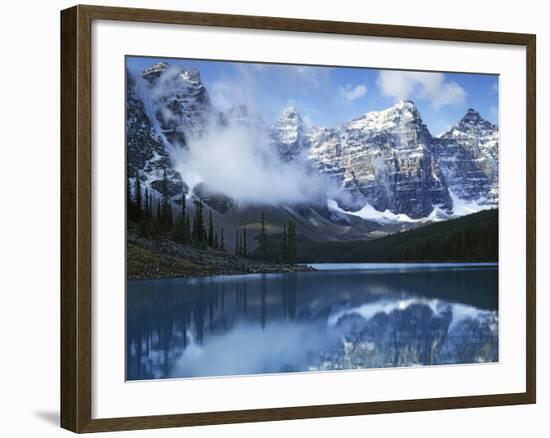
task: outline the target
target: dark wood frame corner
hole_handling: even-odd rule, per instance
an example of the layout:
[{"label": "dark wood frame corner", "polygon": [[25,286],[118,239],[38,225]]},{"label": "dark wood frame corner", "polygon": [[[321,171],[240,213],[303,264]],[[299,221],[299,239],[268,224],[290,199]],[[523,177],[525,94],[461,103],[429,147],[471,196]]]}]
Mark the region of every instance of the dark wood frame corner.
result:
[{"label": "dark wood frame corner", "polygon": [[[87,6],[80,5],[61,11],[61,426],[75,432],[89,432],[262,421],[356,415],[535,403],[536,399],[536,261],[535,234],[536,202],[535,198],[536,164],[535,148],[536,132],[536,35],[509,33],[309,20],[282,18]],[[92,242],[91,195],[92,168],[91,145],[91,24],[93,20],[131,21],[322,33],[517,45],[526,47],[527,101],[527,248],[527,323],[526,391],[521,393],[346,404],[190,414],[92,419],[92,328],[91,247]]]}]

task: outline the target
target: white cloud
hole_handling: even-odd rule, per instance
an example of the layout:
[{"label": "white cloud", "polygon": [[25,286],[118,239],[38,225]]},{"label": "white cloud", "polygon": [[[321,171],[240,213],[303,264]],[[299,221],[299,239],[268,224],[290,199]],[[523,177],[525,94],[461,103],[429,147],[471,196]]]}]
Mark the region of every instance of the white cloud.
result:
[{"label": "white cloud", "polygon": [[277,204],[309,202],[321,202],[323,195],[329,188],[321,175],[309,171],[300,160],[288,162],[281,160],[275,147],[271,144],[266,130],[259,127],[243,125],[231,125],[224,127],[211,126],[206,134],[196,138],[188,137],[188,149],[178,148],[171,151],[171,157],[177,169],[192,189],[202,182],[214,193],[223,193],[244,204]]},{"label": "white cloud", "polygon": [[465,103],[466,92],[460,85],[453,81],[448,80],[443,73],[423,72],[413,72],[382,70],[379,74],[377,81],[377,85],[382,95],[394,98],[395,100],[410,99],[419,99],[428,101],[436,109],[445,106],[461,105]]},{"label": "white cloud", "polygon": [[213,102],[216,107],[222,110],[227,110],[233,106],[233,102],[234,92],[235,88],[230,86],[227,82],[223,81],[217,81],[213,82],[209,90],[210,96]]},{"label": "white cloud", "polygon": [[297,87],[297,88],[306,87],[311,90],[318,89],[330,79],[330,69],[324,68],[305,66],[280,66],[280,73],[287,82]]},{"label": "white cloud", "polygon": [[[227,333],[223,336],[211,336],[208,341],[202,344],[197,343],[192,335],[190,344],[175,363],[172,372],[174,377],[185,376],[197,377],[202,376],[238,375],[280,371],[281,367],[289,363],[295,364],[301,368],[307,369],[310,357],[317,356],[322,349],[327,343],[327,338],[332,342],[334,334],[332,331],[318,330],[311,330],[307,322],[283,322],[270,321],[263,330],[256,330],[251,322],[232,324]],[[242,350],[246,344],[247,354],[243,355]],[[223,356],[223,361],[218,360]]]},{"label": "white cloud", "polygon": [[256,104],[259,85],[257,75],[254,64],[234,64],[235,74],[231,77],[224,77],[208,85],[208,91],[214,106],[221,111],[225,111],[237,105],[246,105],[251,112],[257,112]]},{"label": "white cloud", "polygon": [[242,104],[246,105],[250,111],[257,112],[266,106],[259,100],[262,96],[261,89],[266,86],[266,74],[271,74],[269,85],[274,88],[283,87],[288,94],[294,94],[307,90],[321,92],[326,89],[331,89],[327,85],[331,77],[330,69],[306,66],[298,66],[234,63],[232,73],[224,76],[208,85],[208,91],[214,105],[218,109],[224,111],[234,106]]},{"label": "white cloud", "polygon": [[366,95],[367,91],[367,85],[361,84],[354,86],[352,84],[348,84],[344,87],[339,87],[339,93],[347,103],[350,103],[357,99],[362,97]]}]

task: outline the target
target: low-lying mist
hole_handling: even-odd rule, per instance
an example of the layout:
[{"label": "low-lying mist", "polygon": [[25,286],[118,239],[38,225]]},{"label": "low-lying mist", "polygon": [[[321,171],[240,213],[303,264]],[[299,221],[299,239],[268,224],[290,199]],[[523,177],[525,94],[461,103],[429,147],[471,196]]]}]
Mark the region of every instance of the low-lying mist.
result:
[{"label": "low-lying mist", "polygon": [[[306,203],[326,206],[327,193],[340,193],[339,188],[309,166],[305,155],[288,162],[281,159],[277,145],[269,139],[269,128],[255,115],[258,105],[257,86],[254,75],[246,68],[238,68],[235,77],[223,84],[226,92],[222,100],[216,83],[211,87],[216,98],[212,100],[212,105],[194,102],[199,106],[203,104],[201,119],[206,125],[195,131],[186,124],[190,122],[167,103],[170,99],[181,100],[180,96],[199,91],[198,84],[182,77],[182,68],[170,66],[155,80],[150,82],[140,77],[136,78],[137,90],[170,156],[175,169],[179,172],[191,191],[200,184],[210,193],[227,195],[241,205],[285,205]],[[237,121],[221,124],[217,115],[220,111],[228,112],[240,106],[245,107],[251,117],[250,121]],[[185,146],[166,138],[163,133],[163,123],[180,127],[186,138]],[[200,80],[197,72],[193,71],[196,80]],[[342,198],[341,194],[330,197]]]},{"label": "low-lying mist", "polygon": [[310,170],[304,159],[288,162],[282,160],[275,145],[270,142],[265,129],[237,124],[227,126],[212,128],[199,138],[191,138],[188,142],[188,148],[173,148],[171,154],[175,166],[191,189],[202,183],[213,193],[225,194],[241,204],[276,204],[318,203],[326,202],[326,194],[329,189],[329,184],[321,175]]}]

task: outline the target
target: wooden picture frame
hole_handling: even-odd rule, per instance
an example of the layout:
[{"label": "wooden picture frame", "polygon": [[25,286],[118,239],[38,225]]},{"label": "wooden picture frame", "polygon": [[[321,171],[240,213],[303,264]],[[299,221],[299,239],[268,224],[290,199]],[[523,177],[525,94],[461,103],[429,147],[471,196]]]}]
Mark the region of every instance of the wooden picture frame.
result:
[{"label": "wooden picture frame", "polygon": [[[87,6],[80,5],[61,11],[61,426],[76,433],[264,421],[374,414],[536,403],[536,307],[535,272],[536,260],[535,237],[536,205],[535,197],[536,171],[535,143],[536,137],[536,35],[526,34],[310,20],[282,18]],[[91,82],[92,60],[92,24],[93,20],[105,20],[271,30],[395,38],[516,45],[526,47],[526,75],[527,79],[526,102],[527,187],[526,200],[527,239],[526,330],[526,391],[520,393],[342,404],[186,414],[97,419],[92,418],[92,216],[92,153],[92,97]]]}]

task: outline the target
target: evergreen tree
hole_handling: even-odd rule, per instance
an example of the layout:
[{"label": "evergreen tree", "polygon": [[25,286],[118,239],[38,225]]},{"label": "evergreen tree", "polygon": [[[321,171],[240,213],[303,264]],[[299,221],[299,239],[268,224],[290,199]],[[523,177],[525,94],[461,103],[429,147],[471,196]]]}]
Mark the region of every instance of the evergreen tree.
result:
[{"label": "evergreen tree", "polygon": [[186,214],[185,219],[185,224],[184,222],[185,230],[185,242],[189,244],[192,239],[191,222],[191,221],[188,214]]},{"label": "evergreen tree", "polygon": [[152,194],[150,191],[149,194],[148,200],[149,210],[148,215],[151,220],[153,218],[153,214],[152,209],[153,209],[152,202]]},{"label": "evergreen tree", "polygon": [[290,220],[288,225],[287,248],[287,259],[289,263],[296,263],[297,257],[297,245],[296,240],[297,236],[296,231],[296,226],[294,222]]},{"label": "evergreen tree", "polygon": [[282,238],[281,249],[280,260],[281,258],[281,263],[287,263],[288,261],[288,246],[287,229],[285,225],[283,228]]},{"label": "evergreen tree", "polygon": [[130,179],[128,178],[126,187],[127,191],[126,195],[127,197],[126,201],[127,205],[127,215],[128,219],[133,220],[135,219],[135,209],[131,193],[131,186]]},{"label": "evergreen tree", "polygon": [[195,209],[192,227],[192,231],[191,238],[194,243],[197,243],[199,239],[198,238],[198,206],[197,201],[194,202],[195,206]]},{"label": "evergreen tree", "polygon": [[140,222],[140,235],[143,237],[149,237],[151,232],[151,222],[149,218],[145,213],[144,211],[143,213]]},{"label": "evergreen tree", "polygon": [[242,235],[242,242],[243,240],[242,249],[242,255],[243,257],[247,257],[248,253],[247,244],[247,235],[246,226],[243,230]]},{"label": "evergreen tree", "polygon": [[186,194],[184,191],[182,194],[182,204],[181,215],[184,219],[186,216]]},{"label": "evergreen tree", "polygon": [[149,205],[149,192],[147,187],[145,188],[144,203],[143,215],[145,218],[149,218],[149,214],[150,210]]},{"label": "evergreen tree", "polygon": [[224,232],[224,228],[222,227],[220,231],[220,250],[224,252],[225,252]]},{"label": "evergreen tree", "polygon": [[258,237],[258,241],[260,256],[262,261],[265,261],[266,257],[267,249],[267,237],[265,223],[265,216],[264,212],[262,212],[261,217],[260,227],[260,231]]},{"label": "evergreen tree", "polygon": [[161,204],[160,200],[157,200],[156,217],[156,221],[158,226],[160,227],[162,221],[161,208]]},{"label": "evergreen tree", "polygon": [[142,212],[142,194],[141,183],[139,175],[137,175],[135,181],[135,207],[136,219],[137,221],[141,220]]},{"label": "evergreen tree", "polygon": [[240,235],[238,230],[236,230],[235,235],[235,255],[237,256],[241,256],[241,247],[240,249],[241,244],[241,240]]},{"label": "evergreen tree", "polygon": [[207,242],[208,246],[213,247],[214,245],[214,228],[213,221],[212,210],[210,210],[209,213],[208,234],[207,232]]},{"label": "evergreen tree", "polygon": [[169,231],[172,226],[172,214],[170,201],[169,197],[168,186],[168,182],[167,171],[165,167],[163,174],[163,179],[161,185],[162,203],[160,219],[160,223],[162,231]]},{"label": "evergreen tree", "polygon": [[182,206],[180,214],[177,217],[174,227],[174,237],[176,241],[183,243],[188,243],[189,238],[188,231],[186,211],[186,196],[184,192],[182,195]]},{"label": "evergreen tree", "polygon": [[215,232],[214,235],[213,244],[213,248],[216,250],[220,249],[219,248],[219,240],[217,232]]},{"label": "evergreen tree", "polygon": [[171,230],[173,226],[173,222],[172,207],[170,201],[168,201],[165,208],[165,228],[166,232]]},{"label": "evergreen tree", "polygon": [[182,243],[187,243],[186,228],[186,218],[180,214],[176,220],[174,227],[174,239],[179,242]]},{"label": "evergreen tree", "polygon": [[184,239],[183,238],[184,230],[184,226],[185,224],[180,215],[176,218],[173,231],[173,239],[178,242],[183,243]]},{"label": "evergreen tree", "polygon": [[152,227],[152,221],[150,213],[151,212],[150,201],[150,197],[148,188],[146,186],[143,201],[144,201],[143,208],[141,213],[140,226],[140,234],[144,237],[149,237],[151,233]]},{"label": "evergreen tree", "polygon": [[206,240],[206,232],[204,218],[204,206],[201,201],[199,204],[199,239],[203,244]]},{"label": "evergreen tree", "polygon": [[195,202],[195,216],[193,226],[193,241],[198,244],[202,244],[205,243],[206,237],[203,214],[203,206],[200,200]]}]

